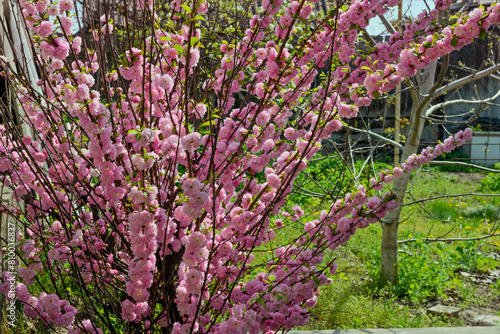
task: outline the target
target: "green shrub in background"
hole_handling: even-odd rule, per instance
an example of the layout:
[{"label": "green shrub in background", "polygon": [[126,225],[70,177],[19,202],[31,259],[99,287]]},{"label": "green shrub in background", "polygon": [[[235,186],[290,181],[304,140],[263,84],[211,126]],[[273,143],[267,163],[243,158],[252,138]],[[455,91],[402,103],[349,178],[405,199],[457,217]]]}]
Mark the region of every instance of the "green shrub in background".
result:
[{"label": "green shrub in background", "polygon": [[352,181],[353,177],[352,173],[345,165],[343,161],[340,157],[328,157],[317,155],[315,159],[309,163],[307,169],[299,175],[294,183],[294,193],[288,202],[292,205],[296,204],[311,209],[318,207],[326,201],[331,204],[336,198],[336,194],[344,193],[355,189],[355,185]]},{"label": "green shrub in background", "polygon": [[[480,185],[481,190],[483,190],[500,191],[500,173],[489,173],[481,182],[481,187]],[[500,163],[498,163],[494,165],[495,169],[496,169],[500,170]]]},{"label": "green shrub in background", "polygon": [[358,173],[365,181],[365,182],[374,176],[374,169],[378,175],[381,171],[388,170],[392,171],[393,167],[393,166],[382,161],[376,160],[375,160],[372,165],[369,161],[367,164],[364,160],[357,159],[355,163],[355,167]]},{"label": "green shrub in background", "polygon": [[463,213],[464,217],[469,217],[471,218],[478,217],[481,219],[495,220],[498,211],[498,207],[497,205],[487,204],[482,204],[476,206],[467,208]]},{"label": "green shrub in background", "polygon": [[[330,205],[335,201],[338,194],[354,191],[361,184],[368,186],[370,178],[374,177],[374,169],[378,176],[381,171],[388,170],[392,170],[392,166],[382,162],[376,161],[372,164],[359,159],[354,162],[356,172],[355,176],[350,165],[346,165],[345,160],[339,156],[329,157],[317,154],[313,160],[309,162],[306,170],[298,176],[294,184],[294,194],[289,201],[291,205],[295,204],[306,207],[313,211],[317,210],[323,204],[329,203]],[[357,183],[353,182],[355,177],[358,177]]]},{"label": "green shrub in background", "polygon": [[458,211],[453,207],[451,207],[447,201],[439,200],[435,201],[433,201],[429,206],[429,213],[434,217],[430,217],[440,220],[445,221],[449,219],[456,219],[459,215]]}]

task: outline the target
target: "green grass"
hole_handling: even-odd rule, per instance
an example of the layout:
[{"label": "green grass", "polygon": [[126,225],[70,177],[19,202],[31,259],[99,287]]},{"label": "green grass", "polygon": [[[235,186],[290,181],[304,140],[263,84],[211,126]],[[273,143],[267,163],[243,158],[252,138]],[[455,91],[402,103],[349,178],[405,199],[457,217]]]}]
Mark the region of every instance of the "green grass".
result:
[{"label": "green grass", "polygon": [[[455,305],[463,309],[472,305],[485,305],[491,300],[482,295],[478,295],[476,287],[466,280],[462,280],[456,273],[460,270],[475,272],[484,272],[499,266],[498,262],[486,256],[490,252],[500,252],[500,237],[468,242],[426,243],[425,238],[472,238],[492,232],[500,203],[500,197],[468,196],[441,198],[403,207],[402,221],[399,227],[399,240],[416,239],[420,241],[400,245],[399,259],[399,283],[395,286],[381,286],[379,280],[381,229],[379,223],[358,231],[345,246],[335,252],[339,267],[331,286],[323,287],[317,304],[311,311],[311,322],[305,329],[368,328],[410,328],[436,326],[462,326],[460,320],[434,318],[425,314],[424,305],[431,300],[448,300],[451,290],[456,300]],[[448,169],[426,167],[412,177],[410,193],[406,197],[405,203],[431,197],[453,194],[478,193],[499,194],[496,190],[484,186],[480,181],[485,177],[484,173],[472,173],[468,170],[453,172]],[[500,284],[493,286],[490,295],[500,295]],[[310,183],[306,183],[311,191],[320,191],[318,187]],[[377,172],[387,168],[386,164],[376,164]],[[322,176],[331,181],[341,175]],[[322,201],[315,199],[308,203],[320,205]],[[295,202],[301,203],[301,197],[294,197]],[[322,173],[329,172],[323,168]]]}]

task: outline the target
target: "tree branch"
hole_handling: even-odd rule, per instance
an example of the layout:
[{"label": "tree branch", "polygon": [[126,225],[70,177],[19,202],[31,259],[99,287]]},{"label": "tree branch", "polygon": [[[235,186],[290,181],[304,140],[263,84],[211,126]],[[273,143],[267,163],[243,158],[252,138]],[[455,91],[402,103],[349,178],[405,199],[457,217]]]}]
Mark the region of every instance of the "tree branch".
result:
[{"label": "tree branch", "polygon": [[368,30],[364,29],[363,30],[362,29],[363,35],[367,41],[368,42],[370,43],[372,47],[376,45],[377,43],[367,31]]},{"label": "tree branch", "polygon": [[429,116],[434,112],[444,107],[445,107],[458,104],[483,104],[494,105],[493,101],[500,97],[500,91],[498,91],[494,96],[481,100],[465,100],[463,99],[451,100],[440,103],[436,105],[431,106],[427,111],[425,115],[425,116]]},{"label": "tree branch", "polygon": [[[494,234],[489,234],[484,236],[471,238],[444,238],[429,239],[427,238],[422,240],[427,243],[434,242],[441,242],[462,241],[469,241],[480,240],[492,237],[499,236],[500,236],[500,233],[492,233]],[[398,244],[401,244],[419,241],[421,239],[408,239],[406,240],[402,240],[398,241]]]},{"label": "tree branch", "polygon": [[[494,169],[489,168],[474,164],[470,163],[454,161],[432,161],[428,163],[431,165],[451,165],[469,167],[478,169],[493,173],[500,173],[500,170]],[[364,130],[348,126],[344,126],[352,131],[369,135],[377,138],[383,141],[392,145],[392,146],[400,148],[402,150],[405,148],[400,144],[390,139],[368,130]]]},{"label": "tree branch", "polygon": [[491,196],[496,197],[500,196],[500,194],[492,194],[474,193],[466,193],[462,194],[444,195],[443,195],[431,197],[419,200],[416,200],[412,202],[406,203],[402,206],[409,206],[415,204],[433,200],[443,198],[457,197],[464,196]]},{"label": "tree branch", "polygon": [[308,196],[322,198],[327,197],[327,195],[326,194],[322,194],[314,192],[304,189],[298,189],[297,192],[298,193],[305,196]]},{"label": "tree branch", "polygon": [[494,169],[489,168],[469,163],[454,161],[432,161],[428,164],[435,165],[452,165],[469,167],[478,169],[486,171],[493,173],[500,173],[500,170]]},{"label": "tree branch", "polygon": [[392,25],[385,17],[384,15],[379,15],[379,17],[384,25],[388,31],[389,33],[393,34],[397,32],[395,28]]},{"label": "tree branch", "polygon": [[499,70],[500,70],[500,64],[495,65],[490,67],[482,71],[472,74],[461,79],[455,81],[441,88],[436,90],[432,97],[432,101],[433,100],[440,96],[460,87],[464,85],[475,81],[482,78],[486,77]]},{"label": "tree branch", "polygon": [[400,144],[388,138],[384,137],[383,136],[368,130],[364,130],[348,126],[344,126],[350,130],[355,132],[367,134],[381,140],[390,144],[395,147],[397,147],[401,149],[402,150],[404,149],[403,145]]},{"label": "tree branch", "polygon": [[339,157],[339,154],[333,154],[335,155],[323,156],[325,157],[316,158],[308,160],[308,163],[330,159]]}]

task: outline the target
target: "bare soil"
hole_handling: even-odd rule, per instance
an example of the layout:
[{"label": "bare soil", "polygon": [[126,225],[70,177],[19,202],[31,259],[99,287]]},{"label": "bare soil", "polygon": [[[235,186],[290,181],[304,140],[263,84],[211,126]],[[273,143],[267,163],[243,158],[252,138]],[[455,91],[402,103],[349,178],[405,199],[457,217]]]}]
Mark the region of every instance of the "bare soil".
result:
[{"label": "bare soil", "polygon": [[453,175],[459,178],[460,182],[477,183],[479,183],[485,176],[486,178],[486,174],[478,173],[458,172],[449,172],[450,175]]},{"label": "bare soil", "polygon": [[[478,315],[496,316],[500,316],[500,293],[493,287],[500,278],[500,264],[496,268],[487,272],[470,272],[460,271],[459,273],[463,278],[464,282],[471,284],[476,288],[471,303],[467,305],[461,314],[461,317],[465,325],[470,326],[478,325],[476,321]],[[446,292],[448,296],[447,300],[442,302],[450,306],[454,306],[460,308],[464,308],[463,300],[458,296],[458,292],[452,289],[448,289]],[[500,257],[500,253],[492,253],[491,256],[500,263]]]}]

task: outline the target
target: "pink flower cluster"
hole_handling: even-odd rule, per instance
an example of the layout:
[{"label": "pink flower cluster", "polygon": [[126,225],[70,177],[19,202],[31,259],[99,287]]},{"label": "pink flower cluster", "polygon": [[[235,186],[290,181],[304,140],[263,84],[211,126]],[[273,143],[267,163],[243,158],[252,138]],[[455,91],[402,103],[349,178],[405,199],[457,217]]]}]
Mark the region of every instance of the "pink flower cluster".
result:
[{"label": "pink flower cluster", "polygon": [[188,217],[196,218],[200,216],[202,212],[202,208],[209,202],[210,197],[207,191],[202,191],[203,185],[197,178],[193,178],[189,179],[188,178],[183,181],[182,186],[182,190],[184,191],[184,195],[188,197],[189,201],[183,204],[183,211]]},{"label": "pink flower cluster", "polygon": [[443,143],[439,143],[435,148],[428,147],[422,151],[420,155],[413,155],[408,158],[406,162],[401,165],[401,168],[406,172],[410,172],[414,170],[422,165],[426,165],[440,155],[444,153],[449,153],[457,147],[461,146],[472,138],[473,132],[472,128],[468,128],[463,131],[459,131],[455,136],[451,136],[446,139]]},{"label": "pink flower cluster", "polygon": [[[147,301],[150,294],[148,290],[153,282],[153,272],[156,267],[156,259],[155,254],[158,247],[158,242],[157,238],[158,230],[157,224],[154,221],[154,214],[145,211],[131,213],[128,217],[130,232],[131,251],[134,256],[130,261],[128,275],[132,281],[126,283],[127,294],[138,303],[143,303]],[[136,316],[140,316],[147,308],[140,307],[141,313],[137,312],[128,313],[128,321],[133,321]],[[124,309],[127,309],[124,304]]]},{"label": "pink flower cluster", "polygon": [[[62,300],[55,294],[47,294],[43,292],[37,297],[31,295],[26,285],[22,283],[18,283],[15,290],[16,296],[23,305],[23,309],[26,316],[32,318],[39,318],[46,323],[53,323],[56,327],[69,326],[74,322],[76,314],[78,313],[77,309],[69,304],[67,300]],[[0,285],[0,292],[1,292],[7,295],[8,289],[10,289],[10,282],[7,282]]]},{"label": "pink flower cluster", "polygon": [[[28,221],[24,240],[20,236],[18,251],[28,265],[19,269],[20,284],[16,292],[27,316],[38,317],[72,333],[102,333],[100,320],[75,320],[76,309],[54,293],[31,296],[26,285],[33,285],[41,275],[55,275],[85,287],[83,295],[111,313],[113,320],[135,332],[156,332],[167,326],[174,333],[255,333],[281,330],[303,325],[309,320],[308,309],[316,304],[319,286],[329,284],[328,272],[335,273],[335,263],[323,264],[323,251],[344,245],[356,230],[373,224],[398,207],[391,193],[373,196],[385,184],[470,139],[471,131],[466,130],[418,156],[412,156],[399,168],[381,173],[379,179],[340,198],[316,220],[304,221],[304,210],[297,205],[286,211],[286,199],[293,189],[294,180],[321,146],[321,142],[342,128],[342,119],[355,117],[363,106],[442,55],[470,42],[472,36],[499,20],[499,6],[491,6],[486,13],[476,10],[452,29],[431,24],[440,11],[420,14],[418,20],[408,25],[403,36],[393,35],[388,43],[378,43],[368,55],[355,57],[358,30],[367,26],[370,19],[396,5],[398,1],[352,1],[349,6],[327,16],[298,48],[287,48],[302,21],[311,17],[314,1],[265,0],[240,40],[220,45],[220,67],[209,72],[196,40],[203,39],[199,16],[208,11],[208,2],[173,1],[166,10],[176,29],[163,28],[161,14],[151,10],[155,1],[139,1],[139,11],[155,29],[134,47],[127,46],[114,71],[99,60],[107,59],[105,38],[95,38],[82,53],[82,39],[71,35],[73,1],[20,1],[27,26],[33,30],[32,43],[41,53],[35,60],[43,75],[36,90],[9,73],[25,114],[23,121],[35,135],[13,136],[15,124],[0,125],[0,179],[26,207],[4,204],[11,215]],[[303,226],[302,234],[285,245],[276,246],[275,236],[297,226]],[[98,37],[114,32],[107,13],[101,21],[105,26],[93,33]],[[328,82],[313,84],[326,64],[333,67]],[[255,250],[271,250],[269,259],[255,258]],[[265,271],[255,275],[255,268]]]}]

